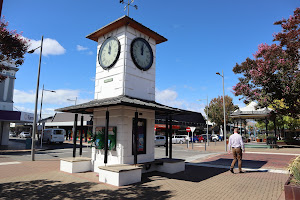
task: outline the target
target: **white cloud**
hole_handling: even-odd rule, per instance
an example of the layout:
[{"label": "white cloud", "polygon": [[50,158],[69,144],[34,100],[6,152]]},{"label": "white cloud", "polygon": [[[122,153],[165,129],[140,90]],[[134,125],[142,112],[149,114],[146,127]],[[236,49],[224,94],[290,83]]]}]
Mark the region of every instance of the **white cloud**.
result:
[{"label": "white cloud", "polygon": [[76,47],[77,51],[84,51],[89,49],[86,47],[80,46],[82,45],[77,45]]},{"label": "white cloud", "polygon": [[156,101],[161,103],[164,104],[165,104],[169,102],[173,102],[178,96],[177,92],[173,90],[168,89],[160,91],[161,90],[156,89]]},{"label": "white cloud", "polygon": [[190,102],[186,100],[182,99],[178,99],[178,93],[174,90],[171,89],[161,90],[156,89],[156,101],[159,103],[169,106],[182,109],[198,112],[200,112],[204,115],[205,115],[204,110],[206,104],[198,102]]},{"label": "white cloud", "polygon": [[[79,104],[87,102],[92,100],[93,99],[89,99],[89,94],[86,99],[79,96],[86,96],[85,91],[74,90],[62,89],[57,89],[55,93],[50,92],[48,91],[44,91],[43,94],[43,105],[42,116],[43,118],[51,116],[53,116],[56,112],[53,110],[63,107],[74,105],[76,101],[70,101],[66,99],[76,100],[74,99],[78,98],[76,103]],[[15,110],[23,111],[25,112],[34,113],[35,95],[35,91],[23,91],[15,89],[14,92],[14,104]],[[42,90],[39,91],[38,112],[37,110],[39,116],[40,111],[40,107]]]},{"label": "white cloud", "polygon": [[[66,51],[59,42],[54,39],[49,38],[45,38],[43,41],[43,54],[44,56],[53,55],[61,55],[65,53]],[[41,44],[41,40],[36,40],[30,39],[29,44],[29,50],[34,49],[40,46]],[[40,48],[39,48],[33,53],[36,54],[40,54]]]},{"label": "white cloud", "polygon": [[[46,91],[43,92],[43,105],[44,103],[49,104],[55,104],[60,105],[69,103],[71,102],[66,99],[74,99],[74,100],[79,97],[80,90],[71,90],[59,89],[54,91],[56,92],[54,93]],[[15,89],[14,92],[14,102],[17,103],[35,103],[35,92],[33,91],[23,91]],[[39,92],[39,102],[40,102],[42,91],[41,89]]]},{"label": "white cloud", "polygon": [[25,106],[14,105],[14,110],[26,112],[30,113],[34,113],[34,109],[33,108],[23,107]]}]

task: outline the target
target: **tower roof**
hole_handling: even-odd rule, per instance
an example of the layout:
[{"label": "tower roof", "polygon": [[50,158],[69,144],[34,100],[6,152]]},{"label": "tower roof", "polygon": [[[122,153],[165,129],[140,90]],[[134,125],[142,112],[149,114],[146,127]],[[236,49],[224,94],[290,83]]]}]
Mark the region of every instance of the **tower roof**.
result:
[{"label": "tower roof", "polygon": [[92,40],[98,42],[98,38],[116,29],[125,25],[131,26],[131,27],[152,38],[156,41],[156,45],[157,44],[167,41],[167,39],[159,34],[153,31],[147,27],[132,19],[127,16],[124,16],[120,18],[103,27],[88,35],[85,37]]}]

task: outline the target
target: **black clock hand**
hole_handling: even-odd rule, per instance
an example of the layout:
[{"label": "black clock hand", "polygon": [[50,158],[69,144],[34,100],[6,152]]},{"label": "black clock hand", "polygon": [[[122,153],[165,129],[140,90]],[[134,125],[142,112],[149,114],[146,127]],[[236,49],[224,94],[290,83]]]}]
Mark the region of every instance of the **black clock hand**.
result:
[{"label": "black clock hand", "polygon": [[144,45],[142,43],[141,50],[141,55],[143,55],[144,47]]},{"label": "black clock hand", "polygon": [[109,47],[108,54],[111,54],[111,45],[109,43]]}]

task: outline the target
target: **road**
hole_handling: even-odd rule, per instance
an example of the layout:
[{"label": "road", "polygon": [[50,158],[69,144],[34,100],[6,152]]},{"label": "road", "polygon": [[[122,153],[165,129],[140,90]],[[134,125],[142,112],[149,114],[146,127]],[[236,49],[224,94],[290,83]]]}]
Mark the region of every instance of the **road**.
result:
[{"label": "road", "polygon": [[[43,148],[41,150],[40,145],[36,146],[37,150],[35,153],[35,160],[45,160],[62,158],[67,157],[73,157],[73,144],[70,142],[66,142],[63,144],[43,144]],[[206,157],[210,155],[217,154],[215,153],[189,149],[188,151],[185,144],[173,144],[172,152],[173,158],[184,159],[188,162],[197,159]],[[4,152],[6,153],[0,153],[16,161],[31,161],[31,153],[30,149],[26,151]],[[15,149],[25,149],[25,139],[15,138],[10,138],[10,145],[16,147]],[[155,158],[165,158],[165,147],[155,147]],[[91,149],[88,145],[84,145],[82,151],[82,156],[87,157],[91,157]],[[79,145],[77,145],[76,156],[79,156]],[[202,144],[194,144],[197,145],[204,145]]]}]

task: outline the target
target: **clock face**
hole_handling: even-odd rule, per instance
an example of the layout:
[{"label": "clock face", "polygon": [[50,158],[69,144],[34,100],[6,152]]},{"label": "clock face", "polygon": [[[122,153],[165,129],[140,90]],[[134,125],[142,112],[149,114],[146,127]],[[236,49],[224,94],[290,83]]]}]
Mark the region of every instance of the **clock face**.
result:
[{"label": "clock face", "polygon": [[136,38],[132,41],[131,46],[131,56],[134,63],[138,68],[144,71],[150,69],[153,63],[153,53],[152,49],[150,45],[145,39],[141,38]]},{"label": "clock face", "polygon": [[98,61],[100,65],[103,69],[108,69],[112,67],[117,61],[120,55],[120,50],[121,48],[120,43],[118,39],[114,37],[110,37],[106,39],[102,44],[98,54]]}]

